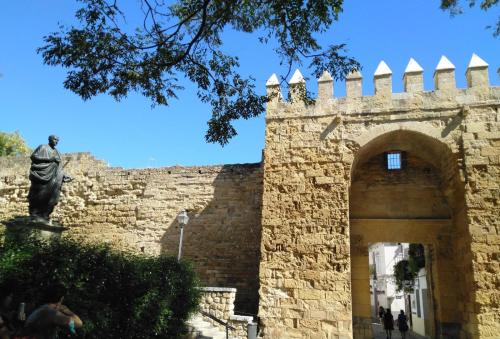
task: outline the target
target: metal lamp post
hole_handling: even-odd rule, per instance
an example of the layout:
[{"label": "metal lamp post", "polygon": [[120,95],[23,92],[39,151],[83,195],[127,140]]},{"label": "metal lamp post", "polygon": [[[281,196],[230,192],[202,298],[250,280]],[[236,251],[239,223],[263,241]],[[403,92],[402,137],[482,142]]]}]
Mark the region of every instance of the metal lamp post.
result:
[{"label": "metal lamp post", "polygon": [[179,262],[181,258],[182,246],[183,238],[183,234],[184,226],[188,223],[189,219],[188,215],[186,210],[182,210],[177,216],[177,220],[180,226],[180,236],[179,247],[178,256],[178,260]]}]

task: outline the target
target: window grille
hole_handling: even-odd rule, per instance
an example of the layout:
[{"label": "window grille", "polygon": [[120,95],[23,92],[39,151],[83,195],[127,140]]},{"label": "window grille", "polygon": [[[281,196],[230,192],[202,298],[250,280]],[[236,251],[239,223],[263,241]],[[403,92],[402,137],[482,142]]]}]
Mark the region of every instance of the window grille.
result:
[{"label": "window grille", "polygon": [[390,170],[397,170],[401,169],[401,153],[399,152],[391,152],[387,154],[387,169]]}]

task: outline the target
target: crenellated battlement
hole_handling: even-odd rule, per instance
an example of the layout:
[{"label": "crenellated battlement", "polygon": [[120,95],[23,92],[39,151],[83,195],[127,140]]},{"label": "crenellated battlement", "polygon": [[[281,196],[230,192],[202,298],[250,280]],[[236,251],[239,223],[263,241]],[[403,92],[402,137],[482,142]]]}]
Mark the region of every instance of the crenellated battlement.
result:
[{"label": "crenellated battlement", "polygon": [[474,53],[470,60],[465,74],[468,88],[462,89],[456,87],[455,72],[455,66],[448,58],[442,56],[433,74],[434,82],[434,91],[424,91],[424,70],[414,58],[410,59],[403,75],[403,84],[404,92],[394,93],[392,83],[392,71],[384,61],[380,62],[373,75],[374,89],[374,95],[362,95],[363,76],[360,71],[354,71],[347,76],[345,81],[346,91],[345,97],[334,97],[334,80],[326,70],[318,80],[317,98],[311,103],[303,99],[307,83],[298,69],[294,73],[288,84],[288,101],[284,100],[277,76],[273,74],[266,83],[267,94],[270,98],[267,108],[267,118],[277,118],[331,114],[342,114],[365,113],[387,111],[409,111],[420,109],[452,108],[500,100],[500,86],[491,87],[489,81],[488,64]]},{"label": "crenellated battlement", "polygon": [[[402,77],[402,93],[393,93],[393,71],[384,61],[380,62],[373,75],[374,95],[362,95],[363,75],[358,70],[346,76],[344,97],[334,96],[334,81],[328,72],[323,72],[317,81],[317,97],[313,100],[306,97],[306,87],[311,86],[297,69],[283,92],[277,76],[273,75],[266,84],[269,100],[267,106],[265,144],[263,155],[263,184],[259,280],[261,333],[263,338],[373,338],[369,267],[369,245],[378,242],[404,242],[425,244],[429,262],[435,269],[426,272],[438,288],[427,287],[432,298],[421,297],[430,305],[432,326],[424,328],[432,338],[466,338],[489,339],[500,330],[500,323],[490,315],[500,313],[497,278],[499,274],[498,256],[500,219],[499,189],[500,157],[500,86],[491,86],[488,77],[488,63],[473,54],[465,72],[466,88],[456,88],[455,65],[443,55],[432,74],[425,74],[416,60],[410,58]],[[424,77],[429,80],[433,76],[434,90],[424,91]],[[400,160],[394,168],[389,165],[390,153]]]}]

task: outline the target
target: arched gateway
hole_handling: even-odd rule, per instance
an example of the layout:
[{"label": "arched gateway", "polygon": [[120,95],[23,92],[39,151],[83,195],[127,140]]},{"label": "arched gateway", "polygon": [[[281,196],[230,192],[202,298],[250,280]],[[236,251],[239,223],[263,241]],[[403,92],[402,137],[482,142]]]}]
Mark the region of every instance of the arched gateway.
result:
[{"label": "arched gateway", "polygon": [[[298,70],[289,85],[290,102],[282,102],[279,85],[274,76],[267,82],[267,89],[271,99],[267,108],[264,162],[259,314],[265,338],[373,338],[369,324],[371,316],[368,274],[368,244],[379,242],[409,242],[424,244],[429,262],[431,308],[430,335],[435,338],[494,338],[500,330],[498,271],[499,228],[500,114],[500,88],[489,87],[487,65],[474,57],[467,70],[468,89],[456,89],[452,63],[440,63],[434,74],[436,89],[432,92],[423,91],[422,68],[408,68],[404,76],[405,93],[392,93],[392,76],[390,70],[382,68],[374,74],[375,95],[368,97],[361,94],[361,73],[355,72],[347,78],[345,98],[333,98],[333,81],[326,71],[318,81],[318,97],[314,105],[306,106],[299,97],[306,83]],[[399,167],[390,168],[389,159],[400,161]]]},{"label": "arched gateway", "polygon": [[[189,209],[190,220],[184,231],[182,255],[193,262],[205,290],[205,309],[224,310],[224,320],[232,320],[233,311],[259,315],[263,337],[272,339],[305,338],[372,338],[370,301],[368,245],[380,242],[397,243],[410,242],[424,245],[426,256],[427,333],[433,338],[497,338],[500,331],[500,206],[500,87],[489,87],[487,64],[474,55],[466,72],[468,88],[456,89],[454,68],[449,61],[440,63],[434,74],[435,91],[423,92],[423,71],[412,61],[404,74],[404,93],[392,93],[392,76],[388,67],[380,67],[374,75],[375,96],[362,96],[360,73],[353,73],[346,79],[346,98],[333,98],[333,81],[326,72],[318,81],[318,99],[309,107],[300,99],[305,83],[298,71],[289,83],[290,102],[282,101],[277,77],[273,76],[266,85],[271,99],[267,107],[264,161],[256,164],[132,169],[113,168],[85,153],[64,155],[67,171],[77,180],[64,191],[56,216],[68,229],[66,235],[92,241],[107,241],[116,247],[147,254],[178,254],[180,230],[176,217],[180,210]],[[18,215],[26,215],[29,180],[26,174],[30,161],[28,157],[0,157],[0,238],[4,230],[2,225]],[[237,317],[243,338],[246,331],[246,318]]]},{"label": "arched gateway", "polygon": [[374,313],[370,304],[368,245],[379,242],[424,244],[427,249],[426,265],[430,305],[427,309],[426,332],[432,337],[460,338],[461,324],[466,320],[464,300],[470,300],[472,288],[462,277],[471,273],[471,267],[463,264],[470,261],[470,239],[468,239],[464,212],[465,208],[463,184],[459,177],[458,158],[445,143],[425,133],[433,131],[416,132],[410,129],[401,129],[385,133],[374,138],[357,150],[351,174],[351,184],[349,201],[353,315],[354,337],[359,338],[372,338],[371,325]]}]

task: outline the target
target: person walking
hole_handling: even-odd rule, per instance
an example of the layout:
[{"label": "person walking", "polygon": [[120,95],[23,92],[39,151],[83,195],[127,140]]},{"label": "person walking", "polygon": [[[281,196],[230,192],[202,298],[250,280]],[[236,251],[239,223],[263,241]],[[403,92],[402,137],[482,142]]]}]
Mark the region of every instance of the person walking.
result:
[{"label": "person walking", "polygon": [[390,308],[387,308],[385,313],[384,314],[383,321],[384,329],[386,332],[386,337],[387,339],[391,339],[392,337],[392,332],[394,329],[394,319],[392,314]]},{"label": "person walking", "polygon": [[383,325],[383,320],[385,312],[384,308],[385,307],[381,306],[380,305],[378,314],[379,318],[380,324]]},{"label": "person walking", "polygon": [[405,339],[406,337],[406,333],[408,332],[409,328],[407,322],[407,318],[403,310],[400,310],[400,314],[398,316],[397,322],[399,331],[400,331],[402,339]]}]

